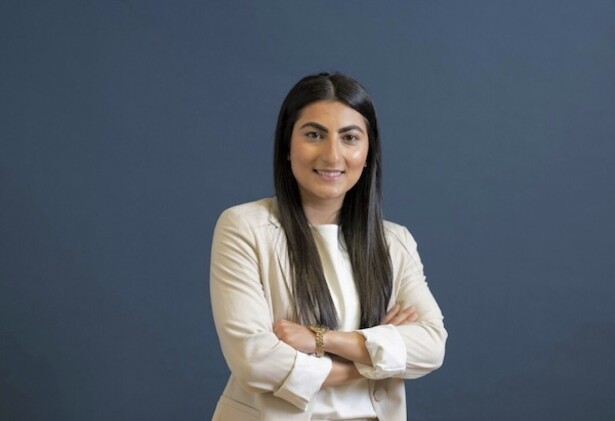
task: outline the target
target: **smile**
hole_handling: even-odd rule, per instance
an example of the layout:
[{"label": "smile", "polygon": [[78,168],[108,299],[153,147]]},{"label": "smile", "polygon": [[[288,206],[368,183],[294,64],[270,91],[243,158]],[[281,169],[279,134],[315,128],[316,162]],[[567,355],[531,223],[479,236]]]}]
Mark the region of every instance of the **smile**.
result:
[{"label": "smile", "polygon": [[345,172],[338,170],[322,170],[316,169],[315,172],[321,176],[328,178],[334,178],[338,177]]}]

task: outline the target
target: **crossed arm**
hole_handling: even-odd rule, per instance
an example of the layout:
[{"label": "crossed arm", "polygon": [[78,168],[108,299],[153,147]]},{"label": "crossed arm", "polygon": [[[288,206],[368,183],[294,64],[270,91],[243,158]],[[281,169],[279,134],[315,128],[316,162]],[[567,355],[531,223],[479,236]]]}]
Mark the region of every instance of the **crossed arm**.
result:
[{"label": "crossed arm", "polygon": [[[365,337],[356,331],[345,332],[341,331],[329,330],[323,335],[325,351],[332,357],[332,368],[330,372],[322,386],[326,387],[339,385],[351,380],[362,377],[354,363],[360,363],[366,365],[373,365],[365,343]],[[316,345],[315,334],[307,327],[284,319],[274,322],[273,331],[277,338],[299,351],[309,354],[315,353]],[[392,325],[396,326],[410,324],[418,320],[418,315],[414,306],[402,308],[398,303],[387,312],[380,325]]]}]

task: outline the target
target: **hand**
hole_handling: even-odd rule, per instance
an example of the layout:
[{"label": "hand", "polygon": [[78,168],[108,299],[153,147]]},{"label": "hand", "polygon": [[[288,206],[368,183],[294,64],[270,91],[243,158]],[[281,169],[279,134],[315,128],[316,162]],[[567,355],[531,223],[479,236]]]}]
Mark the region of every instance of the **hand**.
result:
[{"label": "hand", "polygon": [[358,379],[362,377],[354,363],[345,359],[344,359],[331,354],[332,368],[322,387],[338,386],[352,380]]},{"label": "hand", "polygon": [[316,339],[315,335],[308,327],[285,320],[278,320],[273,325],[273,331],[277,338],[299,351],[309,354],[312,354],[316,352]]},{"label": "hand", "polygon": [[404,309],[402,309],[400,304],[397,304],[391,308],[383,318],[380,324],[391,324],[395,326],[411,324],[418,320],[419,316],[414,306],[407,307]]}]

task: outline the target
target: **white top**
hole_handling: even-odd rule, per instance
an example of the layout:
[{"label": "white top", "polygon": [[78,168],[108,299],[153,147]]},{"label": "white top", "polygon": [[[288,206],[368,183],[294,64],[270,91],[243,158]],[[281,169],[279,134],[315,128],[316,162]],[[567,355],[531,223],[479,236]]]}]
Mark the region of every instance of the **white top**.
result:
[{"label": "white top", "polygon": [[[339,233],[339,225],[328,224],[324,225],[312,226],[312,230],[322,263],[323,270],[338,316],[340,324],[338,330],[343,331],[353,331],[360,328],[360,306],[358,294],[354,280],[350,260],[342,237]],[[330,420],[375,418],[376,414],[370,399],[367,378],[361,378],[341,386],[322,388],[314,397],[314,410],[312,419],[316,420],[323,419]]]}]

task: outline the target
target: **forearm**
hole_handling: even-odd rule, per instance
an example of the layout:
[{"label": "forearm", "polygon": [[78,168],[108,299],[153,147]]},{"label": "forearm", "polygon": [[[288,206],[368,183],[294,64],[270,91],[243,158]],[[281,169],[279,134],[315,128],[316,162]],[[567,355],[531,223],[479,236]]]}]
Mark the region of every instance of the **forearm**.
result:
[{"label": "forearm", "polygon": [[[365,365],[372,365],[373,362],[366,345],[366,339],[364,335],[355,331],[351,332],[329,331],[324,335],[325,352],[336,355],[348,360]],[[382,320],[380,325],[392,325],[396,326],[409,324],[417,321],[418,315],[414,306],[403,308],[401,305],[397,304],[390,309]]]},{"label": "forearm", "polygon": [[330,372],[322,386],[323,388],[337,386],[352,380],[357,379],[362,377],[358,370],[353,362],[332,356],[332,367]]},{"label": "forearm", "polygon": [[327,331],[323,338],[324,340],[325,352],[336,355],[346,360],[363,364],[368,365],[372,364],[371,358],[365,345],[365,340],[364,336],[357,332]]},{"label": "forearm", "polygon": [[[371,367],[376,363],[383,363],[379,361],[373,362],[364,334],[356,331],[341,331],[329,330],[321,335],[324,347],[324,352],[334,359],[347,363],[353,367],[342,366],[334,367],[330,375],[325,382],[325,386],[334,383],[342,383],[347,380],[348,370],[352,369],[351,374],[361,375],[353,365],[360,364],[367,367]],[[273,325],[273,331],[279,339],[299,351],[309,354],[318,353],[319,332],[314,332],[311,328],[285,320],[278,320]],[[389,325],[401,325],[414,322],[418,318],[414,307],[403,308],[399,305],[395,305],[387,313],[381,323]],[[400,337],[398,346],[403,349],[403,344]]]}]

